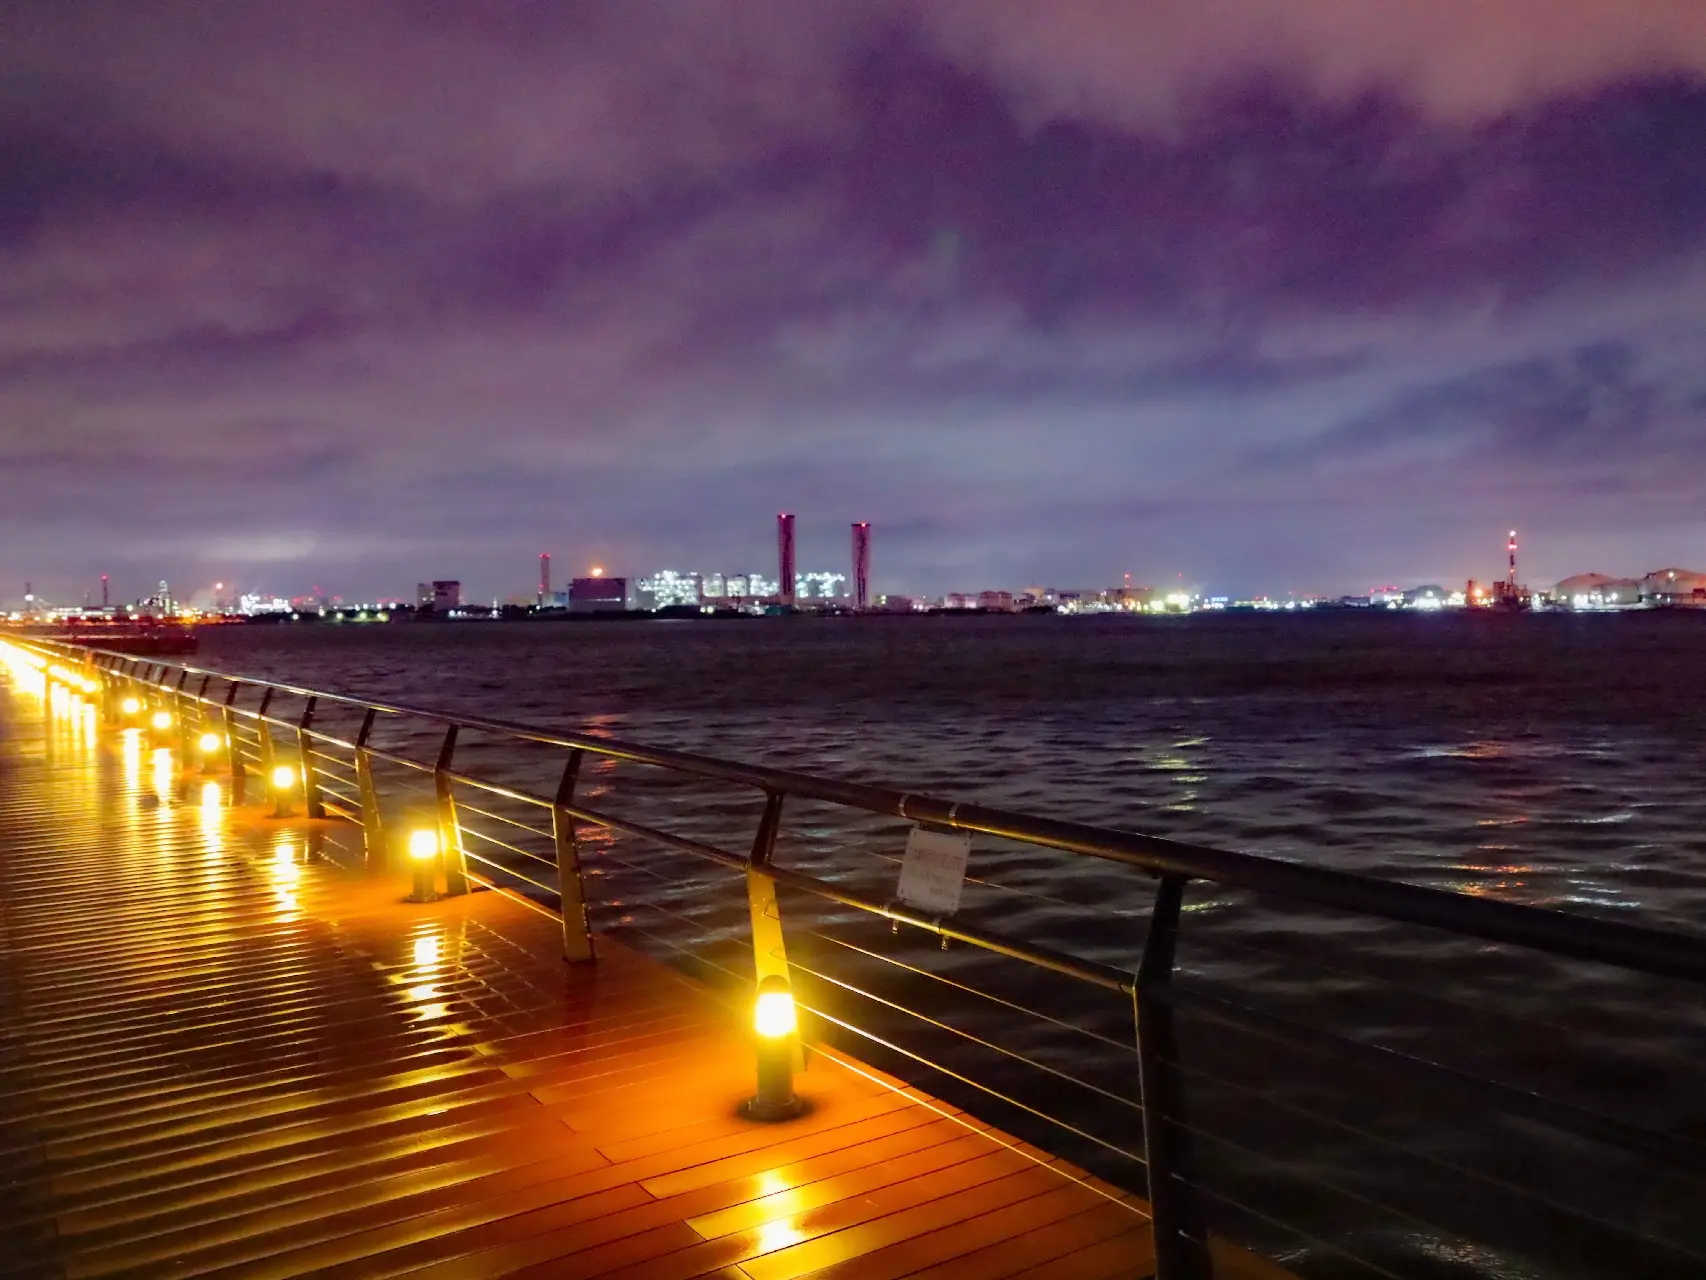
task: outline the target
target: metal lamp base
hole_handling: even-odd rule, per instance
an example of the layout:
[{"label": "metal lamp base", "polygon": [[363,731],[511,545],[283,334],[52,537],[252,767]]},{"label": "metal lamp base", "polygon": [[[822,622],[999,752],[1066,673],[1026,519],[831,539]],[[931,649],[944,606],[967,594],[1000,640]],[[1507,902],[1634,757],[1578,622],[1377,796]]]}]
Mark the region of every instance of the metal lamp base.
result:
[{"label": "metal lamp base", "polygon": [[799,1117],[806,1109],[806,1103],[795,1094],[783,1100],[773,1100],[757,1096],[749,1099],[742,1105],[742,1114],[749,1119],[766,1123],[789,1120]]}]

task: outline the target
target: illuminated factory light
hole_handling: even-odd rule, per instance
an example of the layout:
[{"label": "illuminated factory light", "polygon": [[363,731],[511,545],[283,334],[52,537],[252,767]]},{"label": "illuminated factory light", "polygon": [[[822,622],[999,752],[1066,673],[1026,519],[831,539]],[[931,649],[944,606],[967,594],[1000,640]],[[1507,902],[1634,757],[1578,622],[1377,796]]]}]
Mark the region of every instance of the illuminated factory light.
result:
[{"label": "illuminated factory light", "polygon": [[171,713],[165,710],[155,711],[150,721],[153,728],[160,731],[168,730],[174,721]]}]

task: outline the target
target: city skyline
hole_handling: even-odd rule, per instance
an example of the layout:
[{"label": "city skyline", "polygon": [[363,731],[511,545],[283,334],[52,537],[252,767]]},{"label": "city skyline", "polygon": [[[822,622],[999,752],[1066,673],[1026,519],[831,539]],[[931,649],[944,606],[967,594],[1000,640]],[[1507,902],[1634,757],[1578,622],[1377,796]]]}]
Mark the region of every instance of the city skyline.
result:
[{"label": "city skyline", "polygon": [[[1666,570],[1697,572],[1674,559],[1645,568],[1597,564],[1554,573],[1548,558],[1535,573],[1525,552],[1519,572],[1517,532],[1512,529],[1498,547],[1510,563],[1485,566],[1480,572],[1412,577],[1390,574],[1371,583],[1338,590],[1259,589],[1238,592],[1178,572],[1170,579],[1142,580],[1127,572],[1115,581],[1071,580],[1031,583],[1016,579],[959,584],[938,592],[872,589],[871,600],[894,596],[936,601],[983,592],[1140,590],[1162,592],[1184,588],[1197,594],[1225,599],[1331,599],[1405,592],[1434,586],[1456,591],[1464,583],[1496,584],[1502,577],[1543,592],[1573,577],[1599,577],[1629,582]],[[578,568],[557,553],[541,553],[533,562],[542,569],[546,560],[561,569],[553,596],[566,598],[567,584],[576,578],[609,576],[627,579],[631,593],[651,591],[650,578],[695,579],[708,599],[769,599],[779,597],[780,570],[773,547],[771,564],[687,569],[686,561],[639,570],[590,561]],[[316,585],[297,591],[279,591],[265,583],[246,583],[228,574],[233,581],[182,585],[172,593],[183,602],[211,608],[217,598],[232,601],[243,595],[282,601],[408,602],[431,581],[417,579],[413,588],[358,594]],[[836,568],[807,561],[796,573],[801,601],[855,598],[858,547],[856,542],[846,565]],[[455,578],[468,603],[548,604],[537,578],[532,588],[489,589],[489,584]],[[0,589],[0,608],[16,609],[24,604],[26,591],[33,600],[71,608],[81,603],[76,593],[60,596],[28,579],[14,596]],[[83,588],[82,597],[94,608],[109,591],[116,607],[150,597],[113,589],[104,573],[96,586]],[[853,526],[865,540],[867,557],[873,532],[867,521]],[[168,589],[167,578],[148,583],[159,593]],[[723,588],[738,579],[740,590]]]},{"label": "city skyline", "polygon": [[1427,0],[1226,0],[1209,22],[1186,6],[884,0],[441,6],[374,0],[160,7],[19,0],[0,16],[0,573],[76,599],[103,572],[141,592],[158,579],[337,586],[346,597],[404,594],[420,577],[446,573],[505,595],[526,589],[540,544],[577,563],[770,565],[769,512],[798,511],[800,564],[844,565],[848,521],[874,524],[873,594],[1024,584],[1196,580],[1232,593],[1357,591],[1373,583],[1491,578],[1503,529],[1524,529],[1535,579],[1706,562],[1706,7],[1686,0],[1499,0],[1445,9]]}]

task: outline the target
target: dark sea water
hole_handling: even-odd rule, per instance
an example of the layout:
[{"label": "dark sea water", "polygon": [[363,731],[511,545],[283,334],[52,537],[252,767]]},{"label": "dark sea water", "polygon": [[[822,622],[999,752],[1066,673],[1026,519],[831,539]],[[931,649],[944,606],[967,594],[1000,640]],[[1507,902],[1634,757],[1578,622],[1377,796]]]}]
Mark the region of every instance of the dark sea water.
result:
[{"label": "dark sea water", "polygon": [[[1706,936],[1706,615],[1683,611],[1612,615],[1416,615],[1385,613],[1124,618],[980,617],[225,628],[206,636],[198,662],[211,667],[349,693],[835,775],[1567,911]],[[1203,1022],[1183,1046],[1213,1222],[1321,1276],[1706,1276],[1701,1170],[1619,1151],[1341,1067]],[[1188,989],[1526,1088],[1691,1143],[1706,1143],[1706,1013],[1699,989],[1365,919],[1198,887],[1189,898],[1180,965]],[[873,990],[881,963],[844,947],[846,940],[1051,1014],[1086,1037],[966,997],[915,996],[957,1031],[924,1036],[912,1050],[963,1068],[980,1052],[1009,1094],[1124,1145],[1136,1121],[1107,1097],[1129,1094],[1130,1007],[1007,962],[882,929],[784,905],[825,939],[789,958]],[[978,839],[965,915],[1041,943],[1130,969],[1140,948],[1154,883],[1124,867]],[[641,944],[724,960],[744,924],[738,883],[593,838],[601,924],[630,929]],[[791,807],[777,859],[888,897],[905,828],[817,806]],[[587,801],[739,851],[751,838],[756,809],[722,789],[677,785],[623,768],[592,780]],[[473,744],[458,759],[504,780],[549,790],[547,764],[496,744]],[[1087,1084],[1024,1080],[1015,1053]]]}]

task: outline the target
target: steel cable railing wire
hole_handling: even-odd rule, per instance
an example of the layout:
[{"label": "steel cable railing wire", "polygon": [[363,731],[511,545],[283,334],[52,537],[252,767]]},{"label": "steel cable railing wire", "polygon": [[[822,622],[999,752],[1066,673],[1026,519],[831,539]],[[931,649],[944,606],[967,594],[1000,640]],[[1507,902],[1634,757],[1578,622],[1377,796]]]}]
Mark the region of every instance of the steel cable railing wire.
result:
[{"label": "steel cable railing wire", "polygon": [[471,835],[489,844],[502,849],[528,861],[541,864],[555,871],[557,867],[556,859],[548,859],[539,854],[522,848],[459,820],[458,827],[464,835]]},{"label": "steel cable railing wire", "polygon": [[[1465,1240],[1469,1238],[1460,1231],[1443,1226],[1419,1215],[1376,1200],[1315,1174],[1303,1172],[1296,1163],[1262,1152],[1195,1123],[1187,1128],[1194,1137],[1234,1152],[1245,1159],[1269,1165],[1283,1171],[1288,1185],[1305,1184],[1313,1185],[1378,1214],[1406,1223],[1412,1228],[1421,1228],[1426,1235],[1447,1240]],[[1690,1264],[1706,1268],[1706,1255],[1693,1253],[1670,1242],[1654,1240],[1623,1228],[1614,1228],[1613,1232],[1686,1260]],[[1205,1184],[1191,1183],[1200,1195],[1222,1197],[1221,1193]],[[1573,1220],[1601,1223],[1573,1209],[1565,1209],[1565,1214]],[[1365,1265],[1375,1265],[1359,1258]]]},{"label": "steel cable railing wire", "polygon": [[470,786],[482,791],[529,806],[551,809],[555,807],[553,802],[542,797],[513,789],[505,785],[454,770],[444,770],[444,776],[454,783]]},{"label": "steel cable railing wire", "polygon": [[[968,1042],[1076,1087],[1086,1090],[1129,1110],[1136,1115],[1141,1115],[1142,1107],[1130,1098],[1101,1087],[947,1023],[942,1022],[907,1006],[865,990],[790,958],[790,969],[807,975],[963,1039]],[[1033,1113],[1065,1128],[1072,1129],[1070,1123],[1038,1108]],[[941,1069],[940,1064],[932,1062],[933,1067]]]},{"label": "steel cable railing wire", "polygon": [[[1517,1021],[1567,1036],[1576,1034],[1568,1028],[1516,1010],[1477,1008],[1451,997],[1400,982],[1385,974],[1361,972],[1309,958],[1223,937],[1218,935],[1195,939],[1196,944],[1224,948],[1257,956],[1267,961],[1292,966],[1301,966],[1368,984],[1382,983],[1425,1002],[1483,1019],[1494,1015],[1502,1021]],[[1147,918],[1148,909],[1118,912],[1077,903],[992,880],[967,875],[966,882],[1000,894],[1011,894],[1122,922]],[[870,856],[895,865],[903,864],[904,859],[872,850]],[[1178,966],[1181,974],[1195,972],[1195,967],[1183,962]]]},{"label": "steel cable railing wire", "polygon": [[[425,712],[256,682],[256,686],[292,698],[316,697],[373,713],[407,716],[509,736],[517,741],[586,750],[610,760],[620,760],[839,805],[875,815],[925,820],[1073,854],[1088,853],[1114,861],[1189,879],[1206,880],[1236,891],[1276,894],[1295,903],[1324,905],[1382,919],[1444,930],[1452,934],[1537,949],[1545,953],[1619,965],[1625,969],[1698,981],[1706,970],[1688,954],[1689,943],[1681,937],[1614,922],[1571,918],[1566,925],[1560,913],[1462,899],[1445,892],[1338,873],[1322,873],[1320,869],[1233,854],[1123,833],[1101,832],[1074,824],[1034,819],[970,805],[956,805],[864,787],[704,759],[672,752],[649,750],[607,740],[546,733],[500,722],[451,717]],[[776,883],[880,916],[904,920],[985,949],[1086,979],[1094,985],[1129,990],[1130,975],[1114,977],[1102,966],[1066,956],[1050,956],[976,926],[963,926],[913,918],[814,878],[774,867]],[[1182,1068],[1203,1083],[1256,1099],[1313,1123],[1331,1126],[1336,1131],[1453,1170],[1451,1162],[1424,1152],[1409,1150],[1402,1143],[1305,1107],[1194,1068]],[[611,833],[657,840],[670,850],[695,855],[738,871],[746,866],[746,857],[622,817],[582,808],[570,813],[577,821],[593,823]],[[822,931],[806,929],[812,937],[840,947],[870,963],[891,966],[896,973],[943,984],[943,990],[960,990],[1037,1019],[1041,1024],[1090,1035],[1113,1047],[1114,1041],[1083,1028],[1041,1016],[1018,1001],[1009,1001],[922,968],[849,944]],[[1109,911],[981,877],[973,884],[977,893],[991,896],[990,910],[999,910],[998,902],[1020,899],[1045,902],[1125,924],[1144,913]],[[1398,1064],[1398,1075],[1442,1074],[1455,1088],[1463,1083],[1446,1068],[1366,1043],[1345,1041],[1365,1052],[1354,1064],[1390,1078],[1390,1068]],[[900,1017],[919,1018],[919,1025],[933,1026],[1047,1071],[1044,1065],[922,1014],[900,1001],[889,1001],[810,967],[801,971],[859,996],[890,1005]],[[205,678],[197,685],[195,677],[204,673],[163,663],[141,666],[131,662],[128,670],[141,673],[168,690],[174,677],[185,687],[174,695],[194,700],[209,687]],[[296,751],[299,739],[292,719],[271,715],[257,729],[272,738],[273,749],[282,754]],[[1247,944],[1243,953],[1260,957],[1264,963],[1309,967],[1309,959]],[[600,852],[614,864],[679,889],[680,881],[629,860]],[[950,1076],[975,1089],[979,1083],[895,1044],[888,1049]],[[545,833],[486,809],[476,809],[460,799],[457,807],[544,838]],[[1498,1082],[1471,1077],[1475,1088],[1499,1098],[1530,1097]],[[1263,1160],[1262,1154],[1220,1133],[1205,1131],[1205,1141],[1224,1143],[1227,1149],[1248,1151],[1252,1159]],[[1569,1211],[1541,1194],[1510,1185],[1509,1194],[1527,1197],[1555,1212]],[[534,806],[551,807],[549,802],[492,783],[489,789]],[[1467,1005],[1429,992],[1412,991],[1414,995],[1463,1012],[1480,1012]],[[829,1022],[877,1044],[884,1041],[862,1029],[813,1010]],[[707,923],[652,905],[652,909],[702,932]],[[459,771],[451,780],[474,788],[487,789],[487,781]],[[1540,1112],[1550,1107],[1576,1121],[1579,1117],[1568,1105],[1541,1098]],[[485,832],[469,828],[473,839],[487,839],[518,854],[527,853]],[[1635,1149],[1645,1154],[1645,1144],[1662,1140],[1660,1136],[1645,1132]],[[1343,973],[1359,982],[1390,981],[1389,977]],[[432,773],[433,766],[419,761],[398,759],[412,769]],[[1265,1216],[1222,1195],[1222,1201],[1257,1218]],[[1621,1123],[1590,1116],[1587,1128],[1607,1124],[1626,1129]],[[665,944],[705,964],[714,962],[669,942]],[[1246,1019],[1228,1024],[1237,1032],[1252,1034]],[[1324,1191],[1355,1197],[1329,1182],[1319,1184]],[[1457,1172],[1486,1182],[1489,1176],[1468,1168]],[[1274,1033],[1272,1039],[1297,1050],[1294,1039]],[[1238,943],[1210,935],[1205,942],[1239,947]],[[1511,1114],[1526,1118],[1535,1113],[1528,1107],[1516,1107]],[[1370,1209],[1404,1213],[1371,1199]],[[280,699],[274,701],[274,710],[297,710]],[[1304,1239],[1308,1234],[1274,1221],[1276,1225]],[[1047,1113],[1028,1107],[1043,1121],[1056,1122]],[[1135,1157],[1108,1143],[1099,1143],[1129,1159]],[[1342,1051],[1326,1055],[1341,1063],[1348,1060]],[[1554,1025],[1530,1018],[1526,1025],[1550,1027]],[[1285,1170],[1286,1163],[1267,1156],[1268,1163]],[[530,854],[540,864],[553,865],[554,860]],[[1586,1215],[1582,1220],[1602,1229],[1604,1224]],[[877,856],[891,865],[900,860],[881,853]],[[1358,1260],[1380,1274],[1389,1274],[1374,1264]],[[1566,1123],[1562,1131],[1574,1135],[1577,1127]],[[1334,972],[1332,965],[1317,965],[1316,970]],[[1003,1098],[999,1090],[985,1089],[992,1097]],[[1017,1099],[1006,1099],[1007,1104],[1025,1108]],[[1096,1142],[1094,1134],[1079,1133],[1085,1140]],[[630,915],[643,904],[629,903]],[[274,735],[268,723],[277,725],[281,733]],[[383,758],[383,752],[371,751],[371,758]],[[1303,1052],[1320,1051],[1319,1042]],[[1396,983],[1398,990],[1409,991],[1407,984]],[[1181,966],[1180,973],[1190,974],[1190,966]],[[1415,1221],[1426,1223],[1425,1217],[1412,1215]]]},{"label": "steel cable railing wire", "polygon": [[312,750],[308,753],[311,758],[320,762],[322,766],[338,770],[338,776],[353,779],[356,773],[356,765],[352,762],[330,754]]},{"label": "steel cable railing wire", "polygon": [[[1257,955],[1265,960],[1311,969],[1361,983],[1380,983],[1419,1000],[1481,1018],[1493,1016],[1504,1022],[1517,1022],[1566,1037],[1577,1035],[1578,1030],[1538,1018],[1531,1014],[1501,1006],[1495,1010],[1470,1005],[1458,999],[1399,981],[1387,974],[1354,970],[1322,961],[1223,937],[1218,935],[1195,939],[1193,943]],[[1181,962],[1180,973],[1192,972],[1193,967]]]},{"label": "steel cable railing wire", "polygon": [[456,802],[458,813],[468,812],[526,832],[547,841],[555,839],[551,831],[531,826],[525,823],[473,805],[458,795]]},{"label": "steel cable railing wire", "polygon": [[532,879],[509,865],[492,860],[472,851],[464,849],[464,855],[468,860],[490,868],[497,873],[532,886],[547,894],[555,895],[559,892],[556,886],[547,885]]},{"label": "steel cable railing wire", "polygon": [[1187,1076],[1204,1081],[1216,1088],[1236,1092],[1375,1145],[1397,1152],[1408,1158],[1435,1165],[1456,1177],[1480,1183],[1516,1197],[1532,1200],[1556,1212],[1596,1224],[1612,1231],[1620,1231],[1647,1242],[1662,1245],[1661,1241],[1630,1230],[1578,1207],[1565,1204],[1534,1190],[1434,1154],[1418,1150],[1393,1137],[1376,1133],[1278,1096],[1271,1091],[1235,1082],[1201,1068],[1173,1062],[1172,1066]]},{"label": "steel cable railing wire", "polygon": [[848,941],[820,931],[807,928],[795,930],[795,936],[802,934],[818,938],[858,954],[932,980],[959,991],[978,997],[1099,1042],[1122,1052],[1134,1052],[1134,1044],[1128,1040],[1117,1040],[1092,1030],[1067,1022],[979,988],[963,983],[932,970],[908,964],[891,956],[864,948]]},{"label": "steel cable railing wire", "polygon": [[328,780],[326,776],[316,771],[316,787],[323,796],[328,795],[348,805],[353,806],[359,813],[360,807],[360,801],[358,797],[341,790],[337,784],[336,780]]},{"label": "steel cable railing wire", "polygon": [[1467,899],[1448,892],[1134,833],[1113,831],[868,786],[631,744],[604,737],[555,733],[518,723],[465,716],[339,695],[176,664],[156,664],[160,672],[231,679],[289,695],[425,720],[530,742],[583,750],[617,761],[628,761],[878,813],[931,822],[1144,867],[1149,871],[1200,879],[1412,923],[1435,924],[1464,935],[1517,943],[1555,953],[1706,982],[1706,964],[1693,940],[1638,926],[1600,920],[1588,931],[1563,914],[1489,900]]},{"label": "steel cable railing wire", "polygon": [[1540,1095],[1376,1044],[1355,1040],[1243,1006],[1191,987],[1178,1005],[1187,1015],[1208,1018],[1232,1030],[1256,1036],[1289,1049],[1326,1058],[1388,1079],[1397,1072],[1445,1091],[1499,1107],[1507,1113],[1549,1125],[1574,1136],[1608,1144],[1695,1170],[1706,1170],[1706,1147],[1675,1135],[1662,1134]]},{"label": "steel cable railing wire", "polygon": [[1075,1137],[1138,1165],[1146,1165],[1143,1157],[1129,1150],[1049,1114],[1018,1099],[1009,1096],[992,1086],[976,1080],[864,1028],[831,1014],[827,1010],[796,997],[797,1006],[829,1024],[840,1028],[862,1039],[913,1061],[997,1100],[1004,1104],[1071,1134]]}]

